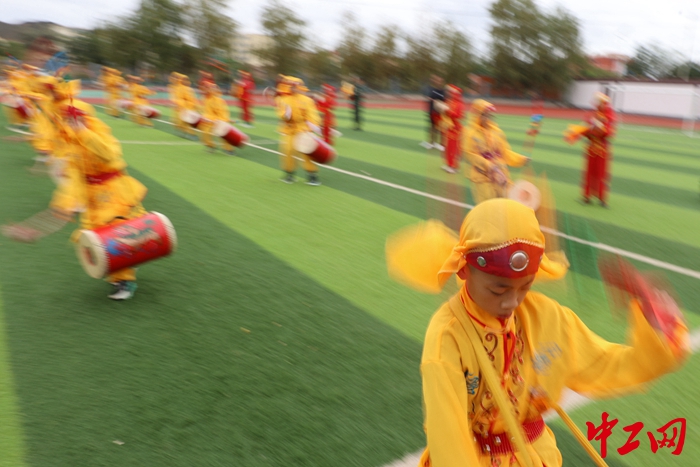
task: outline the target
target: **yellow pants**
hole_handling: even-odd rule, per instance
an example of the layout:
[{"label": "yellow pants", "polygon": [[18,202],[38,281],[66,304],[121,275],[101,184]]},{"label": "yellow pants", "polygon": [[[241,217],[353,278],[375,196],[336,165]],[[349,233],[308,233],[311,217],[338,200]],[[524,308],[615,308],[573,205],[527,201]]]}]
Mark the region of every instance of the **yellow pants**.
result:
[{"label": "yellow pants", "polygon": [[134,99],[131,117],[131,120],[138,124],[142,126],[148,126],[152,128],[153,124],[149,119],[145,117],[140,114],[140,107],[149,105],[147,101],[143,99]]},{"label": "yellow pants", "polygon": [[303,166],[306,171],[311,173],[315,173],[319,170],[316,165],[307,155],[299,153],[293,149],[293,143],[294,135],[282,134],[280,143],[281,163],[283,170],[288,173],[294,173],[296,169],[297,163],[296,156],[300,156],[304,159]]},{"label": "yellow pants", "polygon": [[[200,133],[200,141],[206,146],[210,148],[214,148],[217,146],[212,139],[213,133],[212,135],[213,123],[208,122],[204,122],[199,125]],[[223,149],[226,151],[233,151],[234,147],[223,139],[221,139]]]},{"label": "yellow pants", "polygon": [[193,135],[194,131],[192,127],[188,124],[183,121],[180,117],[180,113],[183,109],[175,107],[173,111],[171,118],[171,122],[175,125],[176,129],[181,132],[189,135]]},{"label": "yellow pants", "polygon": [[107,92],[106,106],[107,108],[106,113],[114,117],[121,117],[121,111],[117,104],[120,98],[118,93]]}]

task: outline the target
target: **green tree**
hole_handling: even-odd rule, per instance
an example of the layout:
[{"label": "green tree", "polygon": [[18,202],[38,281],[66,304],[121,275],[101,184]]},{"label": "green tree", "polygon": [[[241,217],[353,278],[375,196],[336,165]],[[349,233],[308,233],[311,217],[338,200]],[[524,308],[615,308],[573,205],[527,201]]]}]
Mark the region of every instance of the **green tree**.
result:
[{"label": "green tree", "polygon": [[471,45],[468,39],[464,33],[457,29],[451,21],[435,24],[433,30],[433,40],[441,65],[441,73],[446,82],[462,86],[468,83],[468,74],[474,69],[474,59]]},{"label": "green tree", "polygon": [[273,74],[296,74],[302,67],[302,53],[306,40],[304,30],[306,23],[289,8],[276,0],[271,0],[262,11],[261,21],[264,31],[271,39],[271,45],[254,51],[267,65],[268,71]]},{"label": "green tree", "polygon": [[401,37],[401,31],[397,26],[391,25],[383,25],[380,29],[376,37],[371,55],[371,59],[374,64],[374,85],[378,88],[387,89],[394,80],[398,77],[401,64],[401,58],[398,52],[398,44]]},{"label": "green tree", "polygon": [[307,61],[307,71],[310,78],[310,84],[315,85],[319,85],[323,83],[328,83],[337,82],[340,74],[340,65],[338,60],[333,52],[319,48],[311,53]]},{"label": "green tree", "polygon": [[539,93],[558,94],[562,93],[584,61],[580,48],[581,41],[578,20],[564,9],[558,8],[551,14],[546,14],[540,11],[532,0],[498,0],[488,9],[494,24],[490,29],[492,67],[497,86],[521,94],[527,91],[534,91]]},{"label": "green tree", "polygon": [[225,0],[188,0],[185,11],[188,19],[189,28],[195,39],[197,46],[204,55],[230,58],[232,49],[232,42],[236,33],[237,25],[233,19],[223,14],[228,4]]},{"label": "green tree", "polygon": [[428,82],[430,75],[436,73],[441,75],[440,63],[435,54],[435,44],[432,34],[425,34],[416,36],[406,36],[407,51],[401,69],[402,83],[404,88],[414,90],[420,89]]},{"label": "green tree", "polygon": [[376,85],[374,73],[374,63],[367,49],[368,37],[366,29],[359,24],[354,14],[350,12],[345,12],[342,17],[342,38],[337,50],[341,58],[341,73],[345,76],[358,76],[367,82],[372,86]]},{"label": "green tree", "polygon": [[104,46],[101,42],[99,29],[93,29],[81,35],[77,36],[68,43],[68,52],[73,60],[79,63],[84,64],[94,63],[103,65],[107,63],[103,53]]},{"label": "green tree", "polygon": [[[664,48],[657,44],[640,45],[636,48],[635,53],[627,67],[627,71],[628,75],[644,78],[659,79],[665,78],[680,77],[685,78],[687,74],[687,64],[682,64],[678,53]],[[681,73],[683,76],[677,76],[676,73]]]}]

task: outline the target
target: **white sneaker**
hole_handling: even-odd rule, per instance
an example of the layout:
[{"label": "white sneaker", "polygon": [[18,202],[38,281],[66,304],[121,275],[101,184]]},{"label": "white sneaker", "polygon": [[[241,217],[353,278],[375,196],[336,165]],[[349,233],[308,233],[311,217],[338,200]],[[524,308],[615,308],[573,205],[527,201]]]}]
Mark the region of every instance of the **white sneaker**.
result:
[{"label": "white sneaker", "polygon": [[107,297],[113,300],[127,300],[133,297],[137,286],[136,282],[130,281],[120,281],[112,284],[114,289],[112,294]]},{"label": "white sneaker", "polygon": [[439,151],[444,151],[445,149],[443,145],[439,144],[436,143],[433,147]]},{"label": "white sneaker", "polygon": [[433,146],[433,144],[424,141],[419,144],[426,149],[431,149]]}]

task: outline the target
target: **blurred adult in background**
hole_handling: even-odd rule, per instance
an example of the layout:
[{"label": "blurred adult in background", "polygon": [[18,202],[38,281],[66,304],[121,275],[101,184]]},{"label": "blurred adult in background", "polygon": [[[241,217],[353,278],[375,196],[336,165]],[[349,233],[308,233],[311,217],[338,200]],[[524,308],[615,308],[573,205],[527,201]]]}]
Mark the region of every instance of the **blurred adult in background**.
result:
[{"label": "blurred adult in background", "polygon": [[610,139],[614,136],[615,126],[615,113],[610,103],[610,99],[606,94],[598,93],[595,98],[595,114],[587,120],[588,130],[582,135],[589,140],[586,150],[586,167],[582,181],[583,187],[583,202],[589,205],[591,196],[597,197],[603,207],[608,207],[606,199],[610,174],[609,169],[609,162],[612,158],[610,147]]},{"label": "blurred adult in background", "polygon": [[255,83],[250,73],[243,70],[239,70],[239,79],[232,84],[231,93],[232,96],[238,98],[241,108],[241,118],[244,122],[241,126],[251,128],[253,123],[253,115],[252,111],[253,103],[253,92],[255,88]]},{"label": "blurred adult in background", "polygon": [[358,131],[362,131],[361,124],[362,105],[364,97],[363,89],[362,89],[364,82],[359,78],[355,78],[354,83],[342,82],[341,90],[351,102],[353,106],[353,118],[355,125],[354,129]]},{"label": "blurred adult in background", "polygon": [[426,94],[428,105],[427,109],[429,122],[428,139],[420,144],[427,149],[435,148],[441,151],[445,150],[441,143],[441,134],[440,123],[442,118],[441,114],[436,106],[436,102],[445,102],[445,91],[443,87],[443,78],[433,74],[431,77],[429,86]]},{"label": "blurred adult in background", "polygon": [[492,104],[482,99],[478,99],[473,102],[469,113],[467,126],[464,132],[462,142],[462,149],[465,156],[472,166],[470,174],[471,185],[475,203],[477,204],[489,199],[507,196],[507,190],[512,184],[507,167],[521,167],[531,160],[525,156],[512,151],[504,133],[493,120],[492,116],[496,109]]},{"label": "blurred adult in background", "polygon": [[446,164],[442,169],[449,173],[457,173],[461,151],[462,120],[464,116],[465,107],[462,98],[462,90],[458,87],[454,85],[447,85],[445,89],[445,93],[447,97],[446,103],[447,107],[444,113],[441,117],[443,121],[445,140],[445,147],[444,152]]}]

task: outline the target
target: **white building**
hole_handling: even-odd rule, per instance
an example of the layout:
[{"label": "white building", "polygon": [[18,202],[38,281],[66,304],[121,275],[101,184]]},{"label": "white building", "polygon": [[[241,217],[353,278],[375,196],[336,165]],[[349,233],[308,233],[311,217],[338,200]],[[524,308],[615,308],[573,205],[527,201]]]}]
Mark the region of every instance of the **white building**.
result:
[{"label": "white building", "polygon": [[260,34],[238,34],[233,41],[233,57],[236,61],[255,67],[260,67],[267,64],[257,56],[254,51],[264,49],[272,46],[273,42],[272,38],[266,35]]}]

